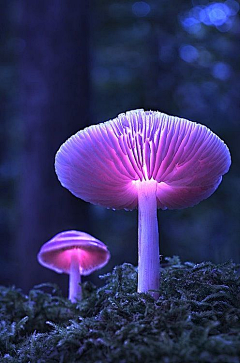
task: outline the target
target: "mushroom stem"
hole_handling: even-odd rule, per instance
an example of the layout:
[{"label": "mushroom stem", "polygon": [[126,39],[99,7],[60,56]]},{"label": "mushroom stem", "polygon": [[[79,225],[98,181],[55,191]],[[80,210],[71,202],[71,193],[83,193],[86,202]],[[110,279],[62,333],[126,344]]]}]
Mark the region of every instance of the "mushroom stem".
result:
[{"label": "mushroom stem", "polygon": [[[143,182],[139,182],[138,187],[138,292],[147,292],[150,290],[159,290],[160,265],[159,260],[159,239],[157,213],[157,202],[156,193],[157,183],[154,181],[145,181]],[[159,292],[149,292],[156,300],[159,296]]]},{"label": "mushroom stem", "polygon": [[71,263],[69,275],[69,300],[73,303],[74,303],[78,300],[81,300],[82,296],[82,289],[80,284],[81,282],[81,277],[79,269],[79,260],[77,255],[77,251],[76,253],[72,253],[71,259]]}]

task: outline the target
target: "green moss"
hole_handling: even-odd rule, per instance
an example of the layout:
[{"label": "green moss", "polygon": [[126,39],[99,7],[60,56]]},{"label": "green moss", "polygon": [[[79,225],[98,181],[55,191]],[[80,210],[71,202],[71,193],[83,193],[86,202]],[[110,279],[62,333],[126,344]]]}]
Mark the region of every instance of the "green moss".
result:
[{"label": "green moss", "polygon": [[[104,286],[98,289],[90,283],[83,283],[84,299],[77,304],[72,304],[62,296],[57,287],[49,284],[36,287],[26,297],[19,289],[0,287],[0,300],[1,304],[0,317],[0,362],[26,363],[59,362],[85,362],[158,363],[240,363],[240,280],[236,265],[232,263],[217,265],[210,263],[203,263],[196,265],[192,263],[181,264],[178,258],[168,259],[167,267],[161,269],[161,287],[159,300],[155,302],[149,294],[136,294],[137,276],[136,270],[130,263],[115,267],[112,273],[102,276],[105,282]],[[42,287],[51,288],[51,293],[42,292]]]}]

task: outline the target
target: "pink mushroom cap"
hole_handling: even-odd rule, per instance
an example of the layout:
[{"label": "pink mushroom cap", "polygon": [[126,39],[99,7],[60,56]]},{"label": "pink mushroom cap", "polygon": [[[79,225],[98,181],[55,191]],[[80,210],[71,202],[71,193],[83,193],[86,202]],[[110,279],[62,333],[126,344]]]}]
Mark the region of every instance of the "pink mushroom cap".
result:
[{"label": "pink mushroom cap", "polygon": [[79,271],[81,275],[88,275],[106,265],[110,257],[110,254],[105,244],[88,234],[83,232],[73,230],[71,231],[61,232],[54,237],[49,241],[43,245],[38,254],[38,260],[40,264],[59,273],[69,273],[70,271],[71,260],[73,255],[78,257],[79,263]]},{"label": "pink mushroom cap", "polygon": [[57,175],[62,185],[76,196],[88,202],[115,209],[126,209],[131,210],[138,207],[138,182],[157,181],[157,207],[163,209],[178,209],[193,206],[210,196],[218,187],[224,174],[228,172],[231,162],[230,154],[226,145],[221,139],[205,126],[182,118],[175,117],[156,111],[135,110],[120,114],[116,119],[88,127],[78,132],[67,140],[60,148],[56,155],[55,167]]}]

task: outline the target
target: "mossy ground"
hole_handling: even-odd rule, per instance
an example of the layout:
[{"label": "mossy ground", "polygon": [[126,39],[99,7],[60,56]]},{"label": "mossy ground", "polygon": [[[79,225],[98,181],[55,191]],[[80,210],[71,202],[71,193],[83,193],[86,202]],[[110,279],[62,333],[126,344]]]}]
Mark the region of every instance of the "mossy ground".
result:
[{"label": "mossy ground", "polygon": [[55,286],[49,285],[50,293],[43,292],[43,286],[35,287],[26,297],[19,289],[0,287],[0,362],[13,363],[72,362],[105,363],[111,362],[128,363],[236,363],[240,363],[240,280],[237,266],[232,263],[217,265],[210,263],[193,264],[189,263],[181,264],[177,257],[168,260],[168,266],[161,269],[161,285],[160,298],[156,302],[149,294],[136,294],[137,274],[136,270],[131,264],[124,264],[115,268],[112,273],[104,276],[105,285],[98,289],[88,282],[83,285],[84,299],[76,305],[61,296],[61,292]]}]

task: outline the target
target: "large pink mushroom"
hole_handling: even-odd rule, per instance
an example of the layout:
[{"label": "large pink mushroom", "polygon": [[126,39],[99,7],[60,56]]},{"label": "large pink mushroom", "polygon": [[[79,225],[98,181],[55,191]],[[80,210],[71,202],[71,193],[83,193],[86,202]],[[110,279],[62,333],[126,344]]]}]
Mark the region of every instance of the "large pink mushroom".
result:
[{"label": "large pink mushroom", "polygon": [[[123,113],[113,120],[88,127],[78,132],[67,140],[60,148],[56,155],[55,167],[57,175],[62,185],[76,196],[88,202],[110,208],[131,210],[138,207],[138,243],[139,247],[138,266],[138,292],[147,292],[151,290],[159,290],[159,237],[158,232],[157,209],[178,209],[196,205],[202,200],[208,198],[218,187],[224,174],[228,171],[231,163],[229,150],[223,141],[205,126],[180,118],[167,115],[157,111],[145,111],[140,109]],[[160,295],[156,291],[150,293],[156,298]]]},{"label": "large pink mushroom", "polygon": [[110,254],[105,244],[88,234],[80,231],[71,230],[69,231],[61,232],[43,245],[40,250],[37,257],[40,264],[59,273],[65,273],[69,274],[69,299],[72,302],[76,302],[77,300],[81,300],[82,296],[81,281],[81,275],[88,275],[107,264],[110,257]]}]

